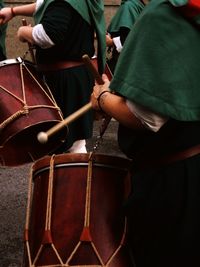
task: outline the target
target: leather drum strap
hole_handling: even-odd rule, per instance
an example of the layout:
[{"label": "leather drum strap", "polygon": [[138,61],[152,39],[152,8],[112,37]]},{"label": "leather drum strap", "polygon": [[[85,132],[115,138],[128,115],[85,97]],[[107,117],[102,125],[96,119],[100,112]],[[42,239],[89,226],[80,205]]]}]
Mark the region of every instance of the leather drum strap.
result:
[{"label": "leather drum strap", "polygon": [[[153,159],[149,158],[148,160],[142,161],[142,160],[135,163],[136,168],[138,171],[138,169],[142,170],[159,168],[159,167],[174,163],[175,162],[183,160],[194,156],[200,154],[200,144],[191,147],[182,151],[176,152],[172,154],[164,156],[160,158]],[[133,158],[133,162],[134,164],[134,160]]]},{"label": "leather drum strap", "polygon": [[38,64],[37,67],[38,70],[43,72],[54,71],[64,69],[71,68],[83,65],[85,63],[82,61],[62,61],[64,62],[59,61],[61,62],[56,62],[52,64]]}]

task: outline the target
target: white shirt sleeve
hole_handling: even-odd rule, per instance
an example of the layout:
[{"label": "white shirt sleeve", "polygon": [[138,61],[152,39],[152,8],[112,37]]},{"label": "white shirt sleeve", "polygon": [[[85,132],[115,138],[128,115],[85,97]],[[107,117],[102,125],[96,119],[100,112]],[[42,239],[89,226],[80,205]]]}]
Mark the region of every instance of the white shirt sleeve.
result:
[{"label": "white shirt sleeve", "polygon": [[113,40],[114,46],[115,44],[116,49],[118,52],[119,53],[120,53],[123,47],[121,43],[120,37],[114,37]]},{"label": "white shirt sleeve", "polygon": [[37,24],[37,25],[33,27],[33,29],[32,33],[33,39],[36,45],[37,45],[44,49],[47,48],[49,48],[55,45],[53,42],[46,33],[44,29],[42,24]]},{"label": "white shirt sleeve", "polygon": [[156,113],[149,109],[145,107],[128,100],[126,100],[126,103],[131,112],[142,122],[144,126],[154,132],[156,132],[167,122],[169,118],[165,116],[159,115],[161,114]]},{"label": "white shirt sleeve", "polygon": [[39,9],[42,4],[43,4],[44,0],[36,0],[36,7],[35,12]]}]

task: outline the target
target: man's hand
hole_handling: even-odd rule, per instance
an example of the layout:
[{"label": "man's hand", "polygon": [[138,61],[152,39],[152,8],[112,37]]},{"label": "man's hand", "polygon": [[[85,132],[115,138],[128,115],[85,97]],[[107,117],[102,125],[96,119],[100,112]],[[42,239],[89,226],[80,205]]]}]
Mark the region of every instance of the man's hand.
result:
[{"label": "man's hand", "polygon": [[19,40],[19,41],[23,42],[27,42],[31,44],[33,44],[33,40],[32,33],[33,27],[32,29],[31,25],[27,25],[29,26],[23,26],[19,27],[18,31],[17,32],[17,36]]},{"label": "man's hand", "polygon": [[91,101],[93,109],[95,109],[97,111],[102,111],[100,106],[99,105],[99,97],[104,91],[107,92],[111,90],[109,88],[110,82],[107,75],[103,73],[102,78],[104,82],[104,84],[102,85],[98,85],[100,84],[95,83],[95,86],[93,88],[93,92],[91,96]]},{"label": "man's hand", "polygon": [[2,25],[6,23],[14,17],[13,15],[12,8],[10,7],[4,7],[6,8],[2,8],[0,11],[0,25]]}]

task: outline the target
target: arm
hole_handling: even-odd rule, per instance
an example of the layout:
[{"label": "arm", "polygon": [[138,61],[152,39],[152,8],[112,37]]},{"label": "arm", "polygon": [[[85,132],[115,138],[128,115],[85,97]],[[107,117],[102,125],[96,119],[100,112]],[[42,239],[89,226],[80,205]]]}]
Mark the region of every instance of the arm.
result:
[{"label": "arm", "polygon": [[120,36],[114,37],[113,38],[108,34],[106,34],[106,45],[109,47],[115,46],[117,51],[119,52],[117,53],[120,53],[122,49],[122,44],[120,38]]},{"label": "arm", "polygon": [[113,117],[126,127],[132,128],[136,130],[142,130],[146,129],[151,131],[156,132],[169,120],[169,117],[160,114],[148,108],[128,99],[121,96],[116,95],[112,94],[109,90],[109,82],[106,76],[104,76],[105,83],[103,86],[97,85],[94,88],[91,101],[92,101],[93,108],[99,111],[100,110],[108,114]]},{"label": "arm", "polygon": [[33,33],[32,35],[33,29],[34,28],[30,26],[32,25],[27,25],[29,26],[23,26],[19,27],[18,32],[17,30],[17,35],[18,39],[22,42],[27,42],[31,44],[34,44]]},{"label": "arm", "polygon": [[21,5],[23,6],[10,7],[6,7],[1,9],[0,12],[0,16],[1,20],[0,24],[4,24],[11,20],[14,16],[21,16],[19,15],[26,16],[32,16],[35,11],[36,5],[36,3],[31,3],[33,4]]},{"label": "arm", "polygon": [[110,35],[110,34],[107,33],[106,36],[106,45],[109,47],[113,46],[113,40]]},{"label": "arm", "polygon": [[[62,42],[68,32],[68,29],[72,14],[71,15],[71,10],[66,2],[62,1],[55,1],[49,5],[46,10],[40,23],[33,27],[29,26],[21,26],[18,30],[17,34],[20,41],[25,42],[27,41],[32,44],[40,47],[44,49],[51,47]],[[59,24],[59,29],[58,27]]]},{"label": "arm", "polygon": [[[146,131],[147,130],[138,118],[134,116],[135,115],[131,112],[126,103],[126,99],[120,96],[112,94],[110,91],[109,86],[110,83],[106,75],[103,75],[102,77],[104,81],[104,85],[97,85],[97,83],[94,87],[94,90],[91,97],[92,106],[95,110],[100,111],[102,110],[104,112],[118,121],[119,123],[124,125],[130,128],[135,129],[142,131]],[[105,92],[106,93],[101,94],[104,90]],[[99,99],[99,97],[100,93],[101,95]]]}]

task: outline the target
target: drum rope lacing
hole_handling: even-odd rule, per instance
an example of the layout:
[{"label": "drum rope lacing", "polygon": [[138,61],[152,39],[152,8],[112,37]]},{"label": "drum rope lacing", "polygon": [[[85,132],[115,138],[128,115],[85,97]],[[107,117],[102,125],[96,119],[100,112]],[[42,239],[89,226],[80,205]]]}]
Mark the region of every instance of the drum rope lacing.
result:
[{"label": "drum rope lacing", "polygon": [[35,63],[36,62],[35,59],[34,52],[35,46],[30,44],[27,46],[29,47],[28,50],[25,51],[22,57],[24,61],[29,53],[32,59],[32,62]]},{"label": "drum rope lacing", "polygon": [[[91,196],[92,178],[93,156],[93,152],[91,152],[89,156],[87,178],[85,208],[84,224],[81,236],[79,241],[65,263],[62,260],[55,246],[54,246],[51,234],[51,225],[52,205],[53,193],[54,171],[54,167],[55,155],[52,155],[50,160],[49,179],[48,183],[47,204],[45,227],[45,230],[41,245],[35,257],[32,262],[29,241],[29,236],[28,236],[30,221],[30,213],[32,197],[33,187],[32,183],[33,171],[33,165],[30,172],[28,195],[28,200],[26,212],[26,221],[25,226],[24,241],[26,246],[29,265],[29,267],[91,267],[108,267],[113,260],[124,244],[127,227],[127,220],[125,216],[124,225],[124,230],[122,234],[121,240],[119,245],[109,258],[106,263],[104,263],[95,245],[92,240],[92,237],[90,231],[90,224],[91,202]],[[76,253],[82,242],[89,242],[91,245],[99,261],[100,265],[70,265],[70,262],[73,258]],[[51,245],[52,248],[60,263],[61,264],[44,265],[40,266],[36,265],[38,261],[43,249],[46,244]]]},{"label": "drum rope lacing", "polygon": [[[22,94],[23,98],[22,99],[8,90],[4,87],[0,85],[0,89],[1,89],[11,96],[17,100],[22,103],[22,109],[16,112],[2,122],[0,124],[0,130],[4,129],[5,127],[18,118],[23,115],[27,115],[29,112],[31,110],[39,108],[44,108],[53,109],[58,111],[61,117],[62,120],[63,118],[61,114],[61,111],[57,104],[56,103],[55,99],[54,99],[52,94],[47,85],[48,84],[45,84],[47,87],[49,91],[47,93],[38,81],[31,72],[26,66],[23,62],[21,63],[20,64],[20,70],[21,86]],[[30,106],[27,104],[26,97],[24,80],[23,69],[27,71],[28,73],[40,88],[44,93],[53,105],[54,106],[46,105],[34,105]]]}]

